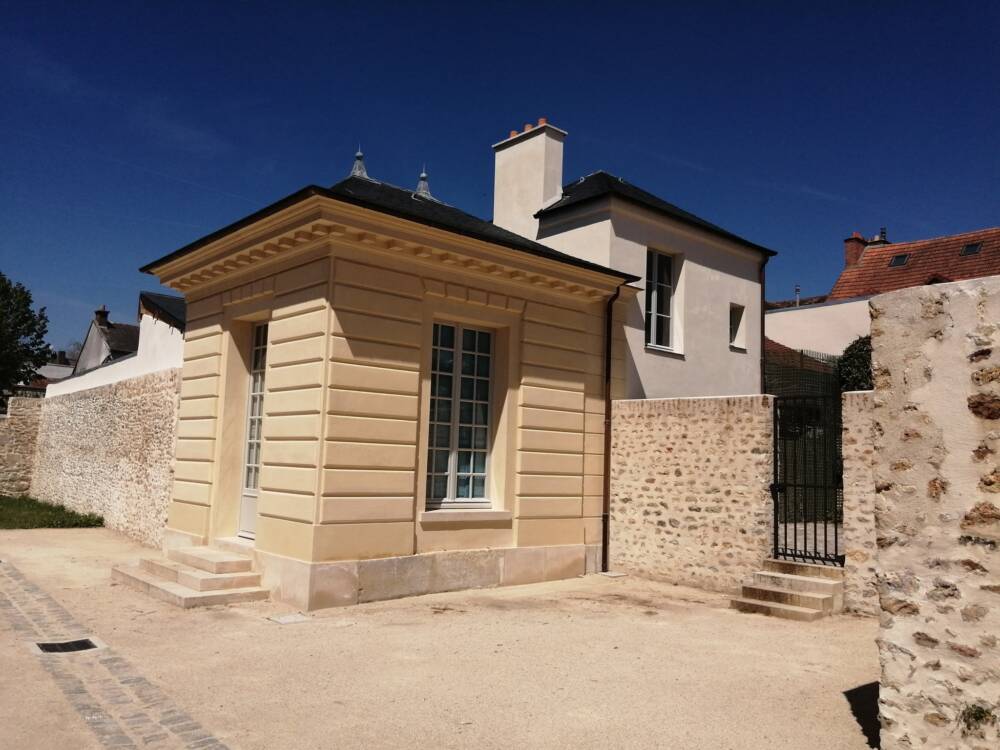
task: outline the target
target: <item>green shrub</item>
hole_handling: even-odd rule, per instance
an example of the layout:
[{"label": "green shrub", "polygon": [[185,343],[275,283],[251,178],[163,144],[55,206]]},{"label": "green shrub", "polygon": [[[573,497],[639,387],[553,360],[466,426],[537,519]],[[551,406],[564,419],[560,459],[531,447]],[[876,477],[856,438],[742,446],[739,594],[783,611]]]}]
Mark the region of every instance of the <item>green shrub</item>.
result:
[{"label": "green shrub", "polygon": [[837,362],[837,371],[841,392],[865,390],[873,389],[872,364],[872,349],[870,336],[862,336],[853,341],[844,351]]}]

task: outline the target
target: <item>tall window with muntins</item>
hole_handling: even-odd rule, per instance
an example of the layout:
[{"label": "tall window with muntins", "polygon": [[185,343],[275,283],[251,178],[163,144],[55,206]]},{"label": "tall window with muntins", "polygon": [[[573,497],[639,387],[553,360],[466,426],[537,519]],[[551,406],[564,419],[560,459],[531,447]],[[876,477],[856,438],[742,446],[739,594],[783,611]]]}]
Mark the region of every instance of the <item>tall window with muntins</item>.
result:
[{"label": "tall window with muntins", "polygon": [[265,378],[268,328],[267,323],[254,327],[249,377],[250,381],[247,418],[247,431],[244,479],[244,490],[255,491],[259,489],[259,482],[261,455],[261,434],[265,385]]},{"label": "tall window with muntins", "polygon": [[664,347],[668,348],[672,346],[672,332],[671,321],[673,286],[673,257],[653,250],[648,250],[645,284],[645,339],[647,345]]},{"label": "tall window with muntins", "polygon": [[488,457],[490,445],[490,406],[493,336],[491,332],[454,324],[435,323],[433,329],[426,492],[428,507],[454,505],[488,505],[487,490]]}]

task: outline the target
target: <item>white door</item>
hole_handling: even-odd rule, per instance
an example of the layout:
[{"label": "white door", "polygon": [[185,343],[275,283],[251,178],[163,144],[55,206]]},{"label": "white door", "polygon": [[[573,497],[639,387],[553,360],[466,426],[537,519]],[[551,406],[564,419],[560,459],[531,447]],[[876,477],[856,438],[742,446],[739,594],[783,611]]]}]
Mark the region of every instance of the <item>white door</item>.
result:
[{"label": "white door", "polygon": [[245,456],[243,471],[238,536],[252,540],[255,536],[261,455],[261,434],[263,411],[268,327],[266,323],[254,326],[249,377],[249,393],[248,397]]}]

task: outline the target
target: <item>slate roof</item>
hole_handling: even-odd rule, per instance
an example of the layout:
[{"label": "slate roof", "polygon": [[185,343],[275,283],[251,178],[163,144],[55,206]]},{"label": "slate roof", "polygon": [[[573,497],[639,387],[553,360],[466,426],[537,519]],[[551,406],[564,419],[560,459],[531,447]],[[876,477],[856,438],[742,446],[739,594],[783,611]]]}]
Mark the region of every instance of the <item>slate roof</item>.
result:
[{"label": "slate roof", "polygon": [[581,205],[587,202],[610,196],[614,196],[688,225],[729,240],[761,253],[768,257],[776,255],[775,251],[749,241],[656,196],[616,176],[604,171],[597,171],[565,186],[562,198],[537,212],[534,217],[541,219],[548,218],[558,214],[569,208]]},{"label": "slate roof", "polygon": [[142,272],[151,273],[158,266],[194,251],[206,245],[313,196],[322,196],[472,238],[488,242],[521,252],[616,277],[628,282],[639,281],[638,277],[608,268],[558,251],[506,230],[438,200],[420,195],[413,191],[368,178],[351,176],[328,188],[310,185],[238,221],[181,248],[141,268]]},{"label": "slate roof", "polygon": [[142,291],[139,296],[140,302],[140,308],[144,308],[156,317],[183,332],[185,327],[186,317],[186,303],[183,297],[146,291]]},{"label": "slate roof", "polygon": [[97,327],[104,337],[113,358],[117,358],[127,354],[137,353],[139,342],[139,326],[135,325],[109,322],[106,327]]},{"label": "slate roof", "polygon": [[[853,298],[933,283],[949,282],[1000,274],[1000,227],[906,243],[891,243],[866,246],[857,263],[844,269],[827,298],[829,300]],[[961,256],[964,246],[981,242],[979,253]],[[896,255],[910,255],[904,265],[889,267],[890,260]]]}]

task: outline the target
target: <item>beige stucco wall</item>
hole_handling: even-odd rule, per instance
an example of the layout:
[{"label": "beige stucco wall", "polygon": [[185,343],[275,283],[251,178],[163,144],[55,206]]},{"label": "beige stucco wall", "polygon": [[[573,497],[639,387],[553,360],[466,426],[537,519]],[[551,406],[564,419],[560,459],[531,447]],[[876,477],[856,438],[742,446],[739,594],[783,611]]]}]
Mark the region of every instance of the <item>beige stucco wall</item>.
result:
[{"label": "beige stucco wall", "polygon": [[859,337],[869,335],[870,322],[868,297],[799,307],[766,311],[764,318],[765,336],[793,349],[801,349],[836,355],[841,354],[847,346]]},{"label": "beige stucco wall", "polygon": [[[505,281],[496,274],[472,273],[454,264],[429,265],[345,240],[322,243],[294,257],[239,276],[239,285],[221,281],[210,290],[189,295],[175,480],[168,526],[196,541],[235,534],[246,392],[245,342],[252,321],[270,320],[261,483],[255,549],[272,556],[315,563],[387,557],[446,550],[567,545],[592,548],[600,543],[603,475],[603,365],[604,301]],[[487,327],[496,332],[493,451],[490,458],[492,507],[486,511],[425,511],[426,431],[432,325],[436,319]]]},{"label": "beige stucco wall", "polygon": [[611,482],[611,539],[609,549],[612,569],[675,583],[726,592],[734,591],[769,556],[772,540],[772,504],[769,487],[772,480],[773,400],[769,395],[696,399],[614,401]]},{"label": "beige stucco wall", "polygon": [[[760,255],[729,241],[711,236],[615,198],[586,204],[571,215],[549,220],[540,227],[539,241],[566,253],[597,262],[641,278],[645,278],[647,249],[654,249],[675,256],[675,287],[673,299],[673,351],[665,351],[646,346],[643,309],[645,297],[642,291],[630,299],[626,320],[627,357],[625,365],[626,398],[694,397],[755,394],[761,392]],[[744,306],[745,350],[729,347],[729,315],[730,303]],[[644,289],[643,279],[634,284],[635,288]]]},{"label": "beige stucco wall", "polygon": [[[1000,277],[922,287],[876,297],[872,301],[875,395],[878,567],[882,626],[879,642],[881,665],[882,748],[983,748],[1000,746],[1000,541],[999,461],[1000,439]],[[964,720],[978,713],[982,721],[970,728]]]},{"label": "beige stucco wall", "polygon": [[62,505],[77,511],[97,513],[104,517],[105,525],[151,546],[159,545],[166,520],[166,509],[171,485],[179,371],[175,368],[100,387],[42,400],[36,459],[30,493],[39,500]]},{"label": "beige stucco wall", "polygon": [[842,399],[843,515],[843,548],[845,557],[844,592],[845,610],[867,615],[877,615],[879,611],[875,570],[877,553],[875,523],[875,503],[876,499],[874,473],[875,453],[874,442],[873,395],[871,391],[843,393]]},{"label": "beige stucco wall", "polygon": [[15,397],[9,400],[7,414],[0,416],[0,494],[18,496],[29,492],[35,457],[35,447],[40,419],[42,399]]}]

